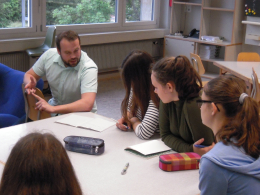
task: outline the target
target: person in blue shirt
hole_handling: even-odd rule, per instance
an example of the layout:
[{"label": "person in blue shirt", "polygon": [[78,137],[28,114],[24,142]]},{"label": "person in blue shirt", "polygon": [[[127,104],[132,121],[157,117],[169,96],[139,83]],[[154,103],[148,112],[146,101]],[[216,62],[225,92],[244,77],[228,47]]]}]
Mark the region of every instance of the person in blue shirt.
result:
[{"label": "person in blue shirt", "polygon": [[246,194],[255,195],[260,193],[260,131],[259,106],[257,102],[246,94],[246,86],[244,81],[232,75],[220,76],[210,81],[203,89],[202,100],[197,101],[198,105],[201,106],[201,116],[203,124],[204,124],[212,129],[217,143],[210,151],[202,156],[200,163],[200,179],[199,188],[201,191],[201,195],[222,195],[229,194],[244,195]]}]

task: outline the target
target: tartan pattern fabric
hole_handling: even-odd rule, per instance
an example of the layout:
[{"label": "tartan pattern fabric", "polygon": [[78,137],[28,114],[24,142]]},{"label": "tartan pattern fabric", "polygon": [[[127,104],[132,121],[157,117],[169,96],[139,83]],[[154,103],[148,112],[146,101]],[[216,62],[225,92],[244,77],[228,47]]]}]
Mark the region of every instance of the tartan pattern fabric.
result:
[{"label": "tartan pattern fabric", "polygon": [[162,170],[167,171],[174,171],[183,170],[198,169],[199,167],[199,163],[201,156],[196,153],[192,152],[189,152],[185,153],[176,153],[170,154],[160,155],[159,160],[159,166]]}]

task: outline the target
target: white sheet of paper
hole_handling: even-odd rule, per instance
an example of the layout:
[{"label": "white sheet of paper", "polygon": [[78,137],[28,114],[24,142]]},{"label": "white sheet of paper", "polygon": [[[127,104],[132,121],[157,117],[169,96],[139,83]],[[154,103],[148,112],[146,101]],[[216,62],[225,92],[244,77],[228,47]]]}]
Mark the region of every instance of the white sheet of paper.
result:
[{"label": "white sheet of paper", "polygon": [[167,146],[160,140],[153,140],[151,141],[150,141],[143,143],[132,146],[127,147],[126,149],[131,149],[139,152],[144,155],[152,154],[169,150],[171,150],[171,148]]},{"label": "white sheet of paper", "polygon": [[72,114],[62,119],[55,121],[55,122],[72,126],[76,127],[80,127],[97,131],[101,132],[102,131],[116,124],[116,122],[114,121],[110,121],[100,118],[91,118],[89,117]]},{"label": "white sheet of paper", "polygon": [[90,121],[86,122],[85,122],[77,127],[81,127],[90,129],[98,131],[102,131],[106,129],[111,126],[116,124],[116,122],[104,120],[102,119],[98,119],[96,118]]}]

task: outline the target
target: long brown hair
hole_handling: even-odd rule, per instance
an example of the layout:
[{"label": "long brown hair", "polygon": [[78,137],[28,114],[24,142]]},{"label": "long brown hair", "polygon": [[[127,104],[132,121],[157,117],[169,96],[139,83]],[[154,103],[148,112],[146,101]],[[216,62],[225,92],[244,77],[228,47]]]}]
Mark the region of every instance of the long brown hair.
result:
[{"label": "long brown hair", "polygon": [[72,165],[64,148],[60,142],[52,135],[47,133],[43,134],[39,133],[31,133],[21,138],[13,148],[6,163],[2,176],[0,187],[0,195],[27,195],[31,194],[36,195],[42,194],[43,195],[49,195],[53,194],[58,195],[81,195],[82,193],[81,189],[74,172]]},{"label": "long brown hair", "polygon": [[[255,100],[250,97],[246,97],[241,105],[239,101],[240,96],[242,93],[246,93],[246,85],[244,81],[232,75],[226,76],[220,76],[208,82],[204,88],[204,92],[207,97],[216,104],[221,104],[224,109],[224,113],[226,117],[226,119],[222,127],[218,132],[216,136],[221,141],[226,144],[229,142],[239,147],[242,146],[247,154],[255,158],[258,158],[260,154],[260,130],[259,105]],[[237,141],[233,141],[232,137]]]},{"label": "long brown hair", "polygon": [[127,114],[127,110],[131,88],[133,93],[132,98],[132,103],[130,108],[130,112],[135,116],[137,111],[138,106],[141,110],[142,116],[143,119],[151,99],[158,109],[159,104],[159,100],[158,96],[154,92],[154,88],[151,82],[151,66],[154,61],[150,54],[144,51],[136,50],[130,52],[123,61],[121,67],[122,69],[121,74],[126,93],[121,105],[121,109],[122,115],[127,122],[128,120]]},{"label": "long brown hair", "polygon": [[189,60],[186,56],[177,56],[176,58],[172,57],[167,57],[160,60],[154,65],[152,71],[156,74],[154,74],[157,81],[163,85],[165,85],[169,82],[172,81],[175,85],[176,90],[178,94],[180,100],[191,99],[199,96],[199,93],[202,88],[202,83],[200,75],[197,72],[192,66]]}]

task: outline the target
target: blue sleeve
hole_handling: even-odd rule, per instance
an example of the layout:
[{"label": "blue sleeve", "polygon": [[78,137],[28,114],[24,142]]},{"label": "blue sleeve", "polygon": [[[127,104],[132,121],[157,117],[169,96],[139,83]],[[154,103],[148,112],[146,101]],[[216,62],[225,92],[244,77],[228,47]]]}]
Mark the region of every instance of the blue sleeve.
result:
[{"label": "blue sleeve", "polygon": [[206,158],[202,158],[201,161],[199,173],[200,173],[199,180],[200,180],[199,184],[199,188],[201,192],[201,195],[223,195],[227,194],[228,184],[228,182],[224,174],[225,170]]}]

